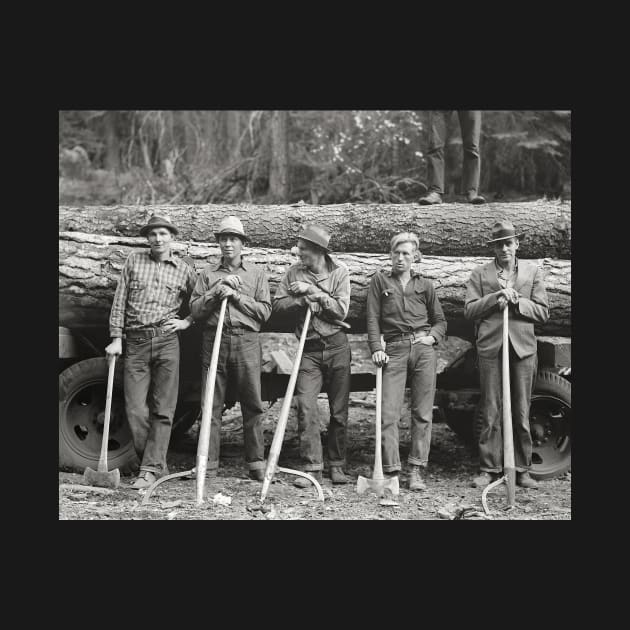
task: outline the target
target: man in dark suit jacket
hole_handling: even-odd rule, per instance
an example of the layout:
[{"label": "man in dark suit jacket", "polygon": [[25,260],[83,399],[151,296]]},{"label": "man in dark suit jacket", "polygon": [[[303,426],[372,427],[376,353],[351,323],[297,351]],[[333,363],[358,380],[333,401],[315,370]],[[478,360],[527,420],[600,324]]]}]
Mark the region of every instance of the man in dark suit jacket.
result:
[{"label": "man in dark suit jacket", "polygon": [[516,256],[522,234],[517,234],[511,222],[505,220],[494,223],[490,244],[494,248],[495,260],[474,269],[466,286],[467,291],[464,309],[464,316],[475,321],[481,388],[479,411],[482,421],[479,443],[480,475],[473,480],[474,487],[483,487],[499,476],[502,471],[502,377],[502,344],[503,308],[509,308],[509,340],[511,400],[515,463],[518,485],[529,488],[538,486],[528,473],[531,466],[532,442],[529,424],[530,399],[537,366],[537,345],[533,323],[545,323],[549,317],[549,305],[541,270],[534,261],[519,260]]}]

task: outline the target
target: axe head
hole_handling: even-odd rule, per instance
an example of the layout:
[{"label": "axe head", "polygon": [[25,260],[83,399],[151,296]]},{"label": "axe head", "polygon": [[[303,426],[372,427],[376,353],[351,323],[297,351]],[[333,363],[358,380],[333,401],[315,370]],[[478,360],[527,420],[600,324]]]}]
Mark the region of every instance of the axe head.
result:
[{"label": "axe head", "polygon": [[390,491],[392,495],[398,496],[399,492],[399,480],[397,476],[381,479],[369,479],[362,476],[357,477],[357,483],[356,490],[358,494],[362,494],[369,490],[373,491],[380,497],[384,495],[386,488]]},{"label": "axe head", "polygon": [[84,472],[83,479],[84,484],[92,486],[116,488],[120,485],[120,472],[118,468],[110,472],[99,472],[87,467]]}]

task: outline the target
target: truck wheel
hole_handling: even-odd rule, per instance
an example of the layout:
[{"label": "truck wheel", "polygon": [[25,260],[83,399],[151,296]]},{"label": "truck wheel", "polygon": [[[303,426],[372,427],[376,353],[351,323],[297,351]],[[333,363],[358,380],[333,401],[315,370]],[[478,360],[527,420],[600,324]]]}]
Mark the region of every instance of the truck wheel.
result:
[{"label": "truck wheel", "polygon": [[[571,467],[571,383],[556,373],[543,369],[538,372],[531,399],[530,414],[530,428],[533,444],[531,476],[536,479],[543,480],[555,478],[569,471]],[[475,413],[473,427],[475,441],[477,445],[481,427],[481,417]]]},{"label": "truck wheel", "polygon": [[[101,448],[107,383],[108,365],[106,358],[98,357],[81,361],[65,369],[59,376],[59,467],[66,468],[81,472],[88,466],[96,471]],[[119,359],[115,373],[111,412],[108,451],[108,468],[112,470],[118,468],[123,472],[128,472],[137,461],[125,412],[123,389],[122,363]]]}]

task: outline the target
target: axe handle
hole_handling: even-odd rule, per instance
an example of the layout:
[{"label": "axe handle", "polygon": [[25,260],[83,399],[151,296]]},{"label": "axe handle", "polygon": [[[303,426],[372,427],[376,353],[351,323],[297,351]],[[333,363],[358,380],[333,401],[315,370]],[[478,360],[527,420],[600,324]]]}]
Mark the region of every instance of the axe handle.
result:
[{"label": "axe handle", "polygon": [[506,305],[503,311],[502,367],[502,394],[503,448],[503,461],[504,471],[507,478],[508,502],[508,506],[513,506],[515,497],[515,468],[513,438],[511,403],[510,374],[509,363],[509,327],[508,323],[509,319],[508,306]]},{"label": "axe handle", "polygon": [[382,366],[377,368],[376,377],[376,407],[375,430],[375,457],[373,475],[373,479],[380,480],[384,479],[382,464],[381,426],[382,420],[382,377],[383,369]]},{"label": "axe handle", "polygon": [[264,477],[261,495],[261,502],[265,499],[269,486],[277,465],[287,423],[294,391],[300,366],[302,355],[311,318],[311,312],[309,307],[307,309],[302,331],[292,371],[279,415],[278,421],[268,456]]},{"label": "axe handle", "polygon": [[107,456],[108,448],[111,407],[113,391],[113,385],[116,359],[116,355],[111,355],[108,368],[108,375],[106,395],[106,402],[104,422],[102,442],[99,460],[97,468],[98,472],[108,472]]},{"label": "axe handle", "polygon": [[224,297],[221,304],[218,321],[213,346],[210,365],[206,376],[205,391],[203,406],[201,425],[199,433],[196,461],[196,501],[199,506],[203,501],[203,495],[207,465],[212,415],[214,391],[222,331],[227,303],[228,298]]}]

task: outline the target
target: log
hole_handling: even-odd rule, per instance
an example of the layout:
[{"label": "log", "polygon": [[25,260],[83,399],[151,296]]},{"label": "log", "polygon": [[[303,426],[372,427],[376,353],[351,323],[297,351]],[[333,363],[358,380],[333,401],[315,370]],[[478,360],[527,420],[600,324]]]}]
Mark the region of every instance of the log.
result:
[{"label": "log", "polygon": [[[123,263],[132,250],[147,247],[145,238],[118,237],[62,231],[59,236],[59,325],[70,327],[106,326],[115,288]],[[449,334],[472,338],[472,323],[463,321],[463,303],[465,296],[465,284],[473,268],[488,261],[489,257],[446,257],[426,256],[414,267],[432,281],[449,322]],[[537,261],[543,267],[551,308],[551,318],[545,326],[535,328],[538,334],[571,336],[571,261],[545,258]],[[377,269],[390,267],[389,255],[359,252],[336,254],[332,256],[349,267],[351,284],[351,301],[348,319],[354,333],[365,333],[365,312],[368,286],[371,277]],[[283,273],[297,259],[282,249],[245,248],[246,259],[265,268],[273,297]],[[219,259],[220,251],[217,244],[206,243],[176,244],[173,248],[177,253],[191,258],[198,273],[208,262]],[[264,330],[271,332],[293,332],[293,321],[284,321],[274,315],[266,324]]]},{"label": "log", "polygon": [[521,243],[520,255],[524,258],[538,258],[549,257],[567,259],[571,258],[571,202],[538,201],[523,203],[494,203],[478,206],[467,204],[445,204],[437,206],[421,206],[417,204],[350,204],[317,206],[304,204],[289,205],[244,205],[122,206],[59,207],[59,231],[74,231],[115,236],[137,237],[142,226],[153,212],[166,212],[180,231],[178,239],[184,241],[213,242],[215,229],[223,217],[230,214],[240,217],[253,247],[288,249],[295,244],[301,224],[311,221],[319,222],[330,229],[332,236],[330,244],[335,251],[377,253],[387,252],[392,235],[404,231],[413,231],[419,235],[422,254],[449,256],[485,256],[493,255],[486,244],[493,224],[499,218],[509,218],[525,236]]}]

